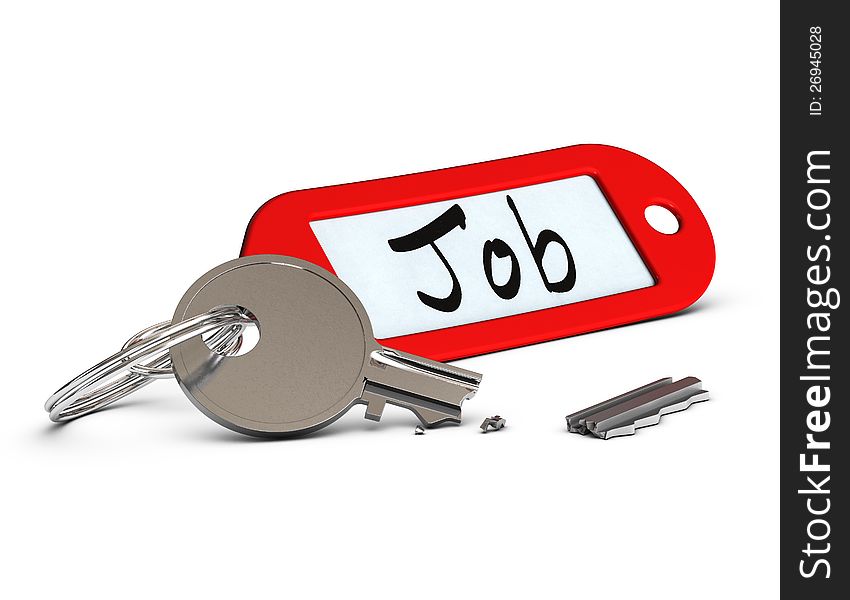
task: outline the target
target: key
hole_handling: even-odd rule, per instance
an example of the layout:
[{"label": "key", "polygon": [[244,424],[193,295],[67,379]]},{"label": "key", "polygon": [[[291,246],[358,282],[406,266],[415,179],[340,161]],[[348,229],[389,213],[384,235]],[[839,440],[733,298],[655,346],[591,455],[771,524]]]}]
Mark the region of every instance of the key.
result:
[{"label": "key", "polygon": [[382,346],[375,340],[367,313],[354,293],[333,274],[307,261],[275,255],[243,257],[219,266],[200,278],[185,294],[174,313],[173,322],[178,322],[222,305],[238,305],[255,318],[260,338],[255,347],[242,356],[224,356],[210,349],[200,338],[193,338],[171,348],[170,353],[175,377],[192,403],[213,420],[240,433],[266,437],[281,437],[308,433],[329,425],[356,404],[366,404],[365,418],[379,421],[387,403],[411,410],[426,428],[445,423],[461,423],[462,402],[476,394],[482,378],[481,374]]}]

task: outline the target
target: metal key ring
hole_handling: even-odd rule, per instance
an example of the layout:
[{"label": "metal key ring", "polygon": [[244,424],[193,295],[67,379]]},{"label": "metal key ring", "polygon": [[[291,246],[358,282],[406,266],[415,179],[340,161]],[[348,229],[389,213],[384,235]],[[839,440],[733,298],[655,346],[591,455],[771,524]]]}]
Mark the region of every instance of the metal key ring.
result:
[{"label": "metal key ring", "polygon": [[[70,381],[50,396],[45,405],[51,420],[57,422],[68,421],[101,409],[148,384],[161,375],[150,376],[143,371],[147,369],[154,373],[161,373],[170,363],[168,349],[196,336],[216,330],[223,330],[214,336],[218,348],[227,348],[232,353],[241,343],[241,337],[238,342],[231,332],[238,326],[240,333],[243,327],[254,321],[249,313],[238,306],[222,306],[175,324],[160,324],[147,328],[129,340],[122,350],[99,363]],[[143,372],[134,372],[135,367],[141,367]]]},{"label": "metal key ring", "polygon": [[[223,327],[214,333],[206,343],[214,352],[224,355],[236,354],[242,346],[243,339],[242,334],[247,324],[240,322],[228,327]],[[166,350],[161,351],[166,360],[161,360],[161,356],[155,357],[150,363],[136,365],[130,368],[130,372],[156,379],[174,377],[171,362]],[[171,321],[165,321],[148,327],[137,333],[126,341],[121,350],[126,350],[155,335],[167,330],[171,325]]]}]

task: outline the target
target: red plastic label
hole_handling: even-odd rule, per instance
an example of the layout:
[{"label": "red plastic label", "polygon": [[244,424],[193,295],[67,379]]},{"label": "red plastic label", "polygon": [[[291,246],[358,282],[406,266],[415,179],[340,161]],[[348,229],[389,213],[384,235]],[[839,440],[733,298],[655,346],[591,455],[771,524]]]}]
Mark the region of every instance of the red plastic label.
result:
[{"label": "red plastic label", "polygon": [[[607,146],[583,145],[455,168],[377,180],[287,193],[270,200],[257,211],[248,227],[241,254],[283,254],[308,260],[334,272],[354,290],[370,314],[376,337],[389,346],[439,360],[449,360],[563,337],[666,315],[689,306],[705,291],[713,273],[715,256],[712,237],[704,217],[685,189],[661,168],[633,153]],[[654,204],[671,210],[680,224],[676,234],[661,234],[647,223],[643,211]]]}]

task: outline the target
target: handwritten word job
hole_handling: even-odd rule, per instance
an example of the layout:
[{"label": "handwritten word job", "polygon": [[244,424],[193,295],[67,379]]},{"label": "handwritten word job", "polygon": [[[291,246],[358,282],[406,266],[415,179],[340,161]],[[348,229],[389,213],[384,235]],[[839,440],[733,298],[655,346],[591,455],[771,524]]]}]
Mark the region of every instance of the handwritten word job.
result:
[{"label": "handwritten word job", "polygon": [[[401,253],[408,252],[430,246],[445,267],[452,280],[452,289],[448,296],[442,297],[433,296],[422,291],[417,292],[420,301],[430,308],[444,312],[453,312],[459,308],[462,298],[461,286],[453,268],[437,245],[438,240],[456,228],[466,230],[466,216],[459,204],[454,204],[437,218],[421,228],[409,234],[389,240],[388,244],[393,251]],[[573,256],[567,244],[560,235],[549,229],[542,230],[533,243],[511,195],[506,195],[507,204],[514,216],[536,265],[541,279],[547,290],[552,293],[564,293],[570,291],[576,284],[576,269]],[[503,239],[493,238],[485,242],[482,249],[483,271],[492,291],[502,299],[510,300],[518,294],[521,283],[520,264],[514,251]],[[551,282],[544,269],[543,260],[547,247],[554,242],[564,250],[566,265],[566,274],[560,281]],[[493,276],[493,257],[509,258],[511,262],[510,275],[505,283],[497,284]]]}]

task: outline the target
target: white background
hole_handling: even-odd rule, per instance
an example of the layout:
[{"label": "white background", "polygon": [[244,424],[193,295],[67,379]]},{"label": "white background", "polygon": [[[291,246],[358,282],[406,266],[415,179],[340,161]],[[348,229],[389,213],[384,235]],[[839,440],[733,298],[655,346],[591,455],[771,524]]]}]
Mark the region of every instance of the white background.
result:
[{"label": "white background", "polygon": [[[658,598],[775,597],[778,591],[778,7],[768,2],[718,2],[701,6],[678,2],[470,3],[431,1],[415,9],[398,2],[196,3],[3,3],[0,15],[0,198],[3,204],[3,393],[0,591],[4,597],[129,598],[370,595],[385,598],[615,596]],[[293,441],[257,442],[222,429],[192,407],[174,382],[158,382],[109,410],[64,426],[51,426],[41,404],[63,382],[114,350],[136,329],[168,317],[187,286],[208,269],[237,255],[248,218],[264,200],[285,191],[459,165],[585,142],[610,143],[642,154],[670,171],[699,202],[717,238],[717,273],[705,297],[681,316],[462,361],[460,365],[486,374],[480,394],[465,405],[464,425],[413,436],[413,415],[389,406],[381,423],[365,421],[360,408],[318,435]],[[633,437],[606,442],[565,433],[565,414],[666,375],[701,377],[714,398]],[[477,434],[482,417],[498,412],[509,419],[506,431]]]}]

